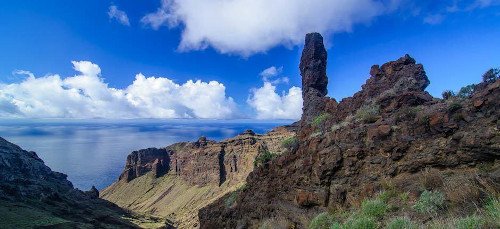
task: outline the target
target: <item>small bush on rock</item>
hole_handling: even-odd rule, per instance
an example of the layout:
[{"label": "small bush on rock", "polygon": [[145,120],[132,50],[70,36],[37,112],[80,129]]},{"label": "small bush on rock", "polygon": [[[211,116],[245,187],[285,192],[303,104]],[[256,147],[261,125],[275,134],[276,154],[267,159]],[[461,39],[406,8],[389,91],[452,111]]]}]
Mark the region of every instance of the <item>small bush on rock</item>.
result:
[{"label": "small bush on rock", "polygon": [[377,226],[376,221],[372,218],[367,216],[361,215],[357,215],[359,216],[354,216],[347,222],[345,224],[343,228],[348,229],[373,229],[377,228]]},{"label": "small bush on rock", "polygon": [[315,127],[319,127],[324,124],[325,121],[329,118],[330,118],[330,115],[328,113],[324,113],[318,116],[313,119],[312,124]]},{"label": "small bush on rock", "polygon": [[388,209],[388,207],[386,203],[379,198],[372,200],[366,200],[362,202],[361,209],[362,214],[363,214],[370,217],[380,218],[384,216]]},{"label": "small bush on rock", "polygon": [[323,212],[325,213],[321,213],[313,219],[309,225],[308,229],[329,229],[332,225],[337,224],[338,224],[335,220],[334,216],[327,212]]},{"label": "small bush on rock", "polygon": [[450,103],[448,106],[448,111],[449,113],[453,113],[461,109],[462,109],[462,105],[458,102],[452,102],[454,103]]},{"label": "small bush on rock", "polygon": [[500,68],[493,69],[493,68],[483,74],[482,79],[483,77],[483,82],[488,83],[490,83],[496,81],[498,79],[500,79]]},{"label": "small bush on rock", "polygon": [[355,116],[356,120],[363,121],[361,122],[367,123],[371,123],[376,122],[380,113],[380,108],[379,106],[374,104],[369,104],[371,105],[366,105],[358,109]]},{"label": "small bush on rock", "polygon": [[266,150],[267,151],[265,151],[255,158],[254,162],[254,166],[256,166],[256,167],[267,163],[269,162],[277,156],[278,155],[271,152]]},{"label": "small bush on rock", "polygon": [[438,210],[439,210],[443,208],[445,199],[444,194],[438,191],[429,191],[425,190],[420,196],[420,197],[414,206],[413,206],[415,210],[421,213],[437,214]]},{"label": "small bush on rock", "polygon": [[490,199],[485,206],[486,214],[489,216],[496,226],[496,227],[500,228],[500,199],[498,198],[492,198],[494,199]]},{"label": "small bush on rock", "polygon": [[294,137],[285,138],[287,139],[283,140],[282,145],[284,148],[289,150],[297,148],[298,146],[299,141],[298,141],[297,137],[293,136]]},{"label": "small bush on rock", "polygon": [[405,217],[398,217],[400,218],[396,218],[389,222],[386,227],[388,229],[417,229],[418,227],[417,225],[412,222],[411,221],[411,220]]},{"label": "small bush on rock", "polygon": [[449,98],[455,97],[455,93],[454,92],[450,90],[447,90],[443,92],[442,95],[443,99],[446,100],[451,99]]},{"label": "small bush on rock", "polygon": [[484,221],[481,217],[477,216],[468,216],[470,217],[461,218],[457,220],[456,219],[455,226],[458,229],[478,229],[483,227]]},{"label": "small bush on rock", "polygon": [[461,88],[457,94],[457,98],[458,97],[462,99],[466,99],[470,97],[471,97],[475,90],[476,85],[474,84],[470,84],[472,85],[468,85]]}]

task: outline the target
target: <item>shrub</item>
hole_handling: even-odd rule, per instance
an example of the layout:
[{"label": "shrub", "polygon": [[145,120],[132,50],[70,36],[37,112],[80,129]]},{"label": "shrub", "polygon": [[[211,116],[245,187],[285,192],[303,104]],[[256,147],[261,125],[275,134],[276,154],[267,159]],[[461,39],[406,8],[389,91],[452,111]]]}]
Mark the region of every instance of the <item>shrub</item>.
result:
[{"label": "shrub", "polygon": [[398,217],[389,222],[386,227],[388,229],[417,229],[418,227],[417,225],[412,222],[408,218],[404,217]]},{"label": "shrub", "polygon": [[224,202],[225,202],[225,206],[228,208],[230,208],[236,201],[236,200],[238,193],[239,192],[235,191],[233,192],[226,198]]},{"label": "shrub", "polygon": [[379,106],[374,104],[369,104],[371,105],[366,105],[358,109],[355,115],[356,119],[362,121],[366,123],[371,123],[376,122],[380,113],[380,108]]},{"label": "shrub", "polygon": [[254,161],[254,166],[256,166],[256,167],[267,163],[269,162],[277,156],[278,155],[271,152],[266,150],[267,151],[265,151],[257,156]]},{"label": "shrub", "polygon": [[298,137],[293,136],[293,137],[286,138],[282,143],[282,147],[283,147],[289,150],[294,149],[298,147],[299,142],[297,138]]},{"label": "shrub", "polygon": [[496,222],[497,226],[500,227],[500,199],[498,198],[493,198],[489,200],[485,206],[486,214],[493,219],[494,222]]},{"label": "shrub", "polygon": [[330,119],[330,115],[327,113],[321,113],[323,114],[319,115],[313,119],[312,124],[315,127],[320,127],[329,117]]},{"label": "shrub", "polygon": [[421,213],[423,213],[436,214],[438,210],[440,210],[444,205],[444,194],[438,191],[429,191],[425,190],[420,196],[418,200],[414,206],[413,205],[414,209]]},{"label": "shrub", "polygon": [[399,194],[399,198],[402,202],[406,202],[410,199],[409,198],[410,193],[408,192],[403,192]]},{"label": "shrub", "polygon": [[498,79],[500,79],[500,70],[499,68],[493,69],[494,68],[488,70],[488,71],[483,74],[482,79],[483,77],[483,82],[490,83],[496,81]]},{"label": "shrub", "polygon": [[356,215],[358,216],[353,216],[349,221],[345,223],[344,228],[349,229],[373,229],[377,228],[377,225],[374,219],[370,217],[362,215]]},{"label": "shrub", "polygon": [[474,93],[476,85],[474,84],[470,84],[472,85],[468,85],[461,88],[457,94],[457,97],[464,99],[469,98]]},{"label": "shrub", "polygon": [[432,190],[443,187],[444,181],[441,174],[438,170],[426,169],[425,169],[423,174],[420,178],[421,185],[423,186],[424,190]]},{"label": "shrub", "polygon": [[447,109],[449,113],[452,113],[461,109],[462,109],[462,105],[458,102],[452,102],[454,103],[450,103],[448,106],[448,109]]},{"label": "shrub", "polygon": [[332,225],[336,224],[335,217],[327,212],[323,212],[316,216],[310,223],[308,228],[311,229],[329,229]]},{"label": "shrub", "polygon": [[460,229],[477,229],[482,228],[483,223],[484,225],[484,221],[481,217],[477,216],[469,216],[467,217],[458,219],[455,223],[455,228]]},{"label": "shrub", "polygon": [[379,193],[378,197],[381,201],[386,202],[387,202],[392,198],[397,196],[397,193],[395,189],[389,189],[384,191],[383,191]]},{"label": "shrub", "polygon": [[455,93],[453,91],[449,90],[444,90],[446,91],[443,91],[442,95],[443,99],[447,100],[455,96]]},{"label": "shrub", "polygon": [[388,209],[388,205],[379,198],[376,199],[370,200],[365,200],[362,202],[361,209],[362,214],[366,216],[372,217],[379,218],[384,216]]}]

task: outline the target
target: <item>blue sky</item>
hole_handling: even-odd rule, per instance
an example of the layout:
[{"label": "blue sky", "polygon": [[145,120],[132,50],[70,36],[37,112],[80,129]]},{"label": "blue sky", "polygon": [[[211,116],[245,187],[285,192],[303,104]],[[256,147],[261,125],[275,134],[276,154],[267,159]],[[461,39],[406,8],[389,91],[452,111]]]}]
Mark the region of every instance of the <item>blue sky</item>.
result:
[{"label": "blue sky", "polygon": [[[226,118],[295,119],[300,116],[300,77],[298,69],[303,37],[307,32],[321,31],[327,40],[329,56],[328,65],[329,95],[339,100],[358,91],[366,79],[371,65],[384,63],[408,53],[424,66],[431,81],[428,91],[436,97],[445,89],[458,90],[461,86],[480,81],[481,74],[489,68],[500,66],[500,5],[498,0],[415,1],[405,0],[342,0],[248,1],[196,0],[121,0],[109,1],[97,0],[75,1],[52,0],[38,1],[13,0],[0,3],[0,117],[47,118]],[[132,85],[138,73],[142,73],[144,80],[139,80],[133,89],[124,90]],[[265,81],[261,72],[274,66],[272,70]],[[29,74],[13,74],[19,70],[33,74],[35,79],[29,79]],[[60,90],[54,97],[48,93]],[[157,88],[154,94],[147,88]],[[59,74],[59,79],[48,77]],[[154,104],[162,107],[159,112]],[[61,97],[73,98],[64,101]],[[181,97],[188,94],[186,101]]]}]

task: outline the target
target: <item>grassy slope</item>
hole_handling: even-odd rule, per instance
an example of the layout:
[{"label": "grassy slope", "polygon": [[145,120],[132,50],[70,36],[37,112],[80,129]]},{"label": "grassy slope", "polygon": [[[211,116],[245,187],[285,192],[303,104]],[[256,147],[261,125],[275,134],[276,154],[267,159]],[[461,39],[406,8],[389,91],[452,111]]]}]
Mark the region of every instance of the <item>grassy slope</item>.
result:
[{"label": "grassy slope", "polygon": [[[238,187],[242,185],[228,187],[224,185],[220,187],[216,186],[210,186],[200,187],[191,185],[174,175],[168,175],[155,179],[150,173],[135,179],[128,183],[120,181],[107,188],[101,192],[101,197],[118,205],[136,212],[149,214],[157,216],[166,216],[170,221],[180,222],[179,228],[188,228],[195,227],[198,223],[197,213],[199,209],[214,201],[229,192],[234,191],[232,187]],[[146,193],[143,195],[137,195],[137,193]]]}]

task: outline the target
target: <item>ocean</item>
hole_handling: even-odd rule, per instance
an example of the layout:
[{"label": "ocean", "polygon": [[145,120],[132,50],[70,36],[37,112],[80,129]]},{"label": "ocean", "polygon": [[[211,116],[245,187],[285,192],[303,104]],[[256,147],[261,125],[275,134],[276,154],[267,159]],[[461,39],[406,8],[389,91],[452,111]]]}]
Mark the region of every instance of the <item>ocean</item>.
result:
[{"label": "ocean", "polygon": [[127,155],[133,151],[151,147],[163,147],[180,141],[195,141],[201,136],[205,136],[209,139],[216,140],[221,140],[232,137],[250,128],[257,133],[264,133],[278,126],[290,124],[293,122],[280,120],[274,121],[236,120],[225,121],[211,120],[74,120],[0,120],[0,136],[26,150],[35,152],[52,170],[65,173],[76,188],[83,190],[89,190],[93,185],[101,190],[117,180],[124,167]]}]

